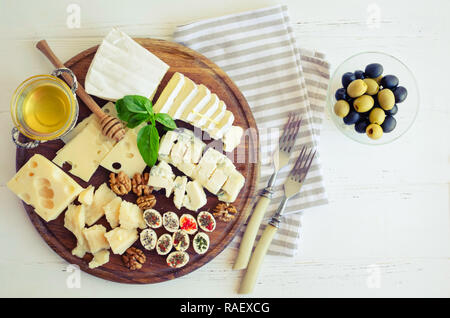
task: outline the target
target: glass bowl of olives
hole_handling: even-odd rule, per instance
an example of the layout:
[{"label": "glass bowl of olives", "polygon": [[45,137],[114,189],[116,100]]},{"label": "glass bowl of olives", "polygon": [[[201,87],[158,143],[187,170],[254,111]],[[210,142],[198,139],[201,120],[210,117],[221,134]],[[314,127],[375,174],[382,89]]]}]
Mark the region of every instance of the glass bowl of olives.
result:
[{"label": "glass bowl of olives", "polygon": [[349,58],[339,65],[332,76],[328,90],[327,101],[327,107],[330,117],[336,126],[344,135],[363,144],[374,145],[386,144],[397,139],[409,130],[416,118],[419,106],[419,95],[415,78],[406,65],[393,56],[380,52],[363,52]]}]

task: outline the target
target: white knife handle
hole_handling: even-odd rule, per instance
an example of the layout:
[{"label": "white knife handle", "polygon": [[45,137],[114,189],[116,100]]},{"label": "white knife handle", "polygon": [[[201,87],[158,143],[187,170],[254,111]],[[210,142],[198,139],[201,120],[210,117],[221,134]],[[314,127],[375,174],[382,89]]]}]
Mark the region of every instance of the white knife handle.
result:
[{"label": "white knife handle", "polygon": [[239,289],[239,294],[247,294],[252,292],[254,288],[260,269],[260,267],[269,247],[278,228],[273,226],[269,224],[265,229],[258,243],[252,256],[245,275]]},{"label": "white knife handle", "polygon": [[237,258],[233,267],[234,270],[239,270],[244,269],[247,267],[253,247],[255,240],[257,234],[263,218],[270,202],[270,199],[264,196],[261,196],[249,221],[240,245],[239,252]]}]

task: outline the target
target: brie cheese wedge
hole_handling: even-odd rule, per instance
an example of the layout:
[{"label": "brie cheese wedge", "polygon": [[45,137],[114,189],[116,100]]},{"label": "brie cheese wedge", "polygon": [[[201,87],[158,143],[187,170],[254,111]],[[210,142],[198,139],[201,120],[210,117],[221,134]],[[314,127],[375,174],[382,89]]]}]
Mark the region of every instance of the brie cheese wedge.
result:
[{"label": "brie cheese wedge", "polygon": [[121,98],[126,95],[140,95],[153,98],[159,84],[169,68],[169,66],[135,41],[126,34],[116,29],[112,29],[104,39],[98,49],[90,66],[85,79],[85,89],[88,94],[94,95],[103,99],[114,101]]},{"label": "brie cheese wedge", "polygon": [[212,94],[211,97],[210,101],[201,109],[197,112],[194,113],[195,117],[193,118],[191,123],[197,127],[201,128],[206,122],[209,122],[209,117],[214,114],[219,107],[219,103],[220,101],[216,94]]},{"label": "brie cheese wedge", "polygon": [[224,102],[222,101],[220,101],[217,110],[212,115],[209,119],[201,128],[205,130],[209,129],[213,129],[220,121],[225,115],[226,110],[226,106]]}]

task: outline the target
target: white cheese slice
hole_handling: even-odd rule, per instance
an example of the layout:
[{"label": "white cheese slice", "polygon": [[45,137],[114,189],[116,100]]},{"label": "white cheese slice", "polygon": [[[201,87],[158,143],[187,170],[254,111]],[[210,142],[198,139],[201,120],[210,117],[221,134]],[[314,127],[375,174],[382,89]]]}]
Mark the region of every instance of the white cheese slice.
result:
[{"label": "white cheese slice", "polygon": [[208,129],[207,131],[212,138],[217,139],[221,139],[226,132],[230,129],[234,121],[234,117],[233,113],[227,110],[224,116],[219,122],[213,129]]},{"label": "white cheese slice", "polygon": [[85,81],[85,88],[88,93],[101,98],[114,101],[121,98],[126,95],[140,95],[152,98],[160,82],[167,71],[169,66],[161,60],[124,33],[116,29],[112,29],[102,42],[97,51],[87,73]]},{"label": "white cheese slice", "polygon": [[174,181],[174,204],[177,209],[181,209],[183,202],[186,190],[186,187],[188,180],[186,176],[177,176]]},{"label": "white cheese slice", "polygon": [[216,94],[212,94],[211,97],[210,101],[201,109],[193,114],[195,115],[190,123],[191,123],[197,127],[202,127],[205,123],[209,121],[209,117],[215,113],[219,107],[219,103],[220,101]]},{"label": "white cheese slice", "polygon": [[201,185],[201,184],[194,180],[187,183],[186,188],[186,194],[183,201],[183,206],[192,211],[196,211],[202,207],[207,203],[207,200],[206,195]]},{"label": "white cheese slice", "polygon": [[101,162],[100,165],[108,170],[113,172],[118,173],[122,171],[130,177],[132,177],[137,173],[142,173],[146,166],[146,164],[142,158],[142,157],[137,146],[137,137],[136,130],[130,128],[126,133],[122,140],[120,140]]},{"label": "white cheese slice", "polygon": [[228,177],[228,178],[224,185],[223,184],[222,190],[218,195],[219,200],[226,202],[233,202],[235,201],[243,186],[245,182],[245,177],[236,170]]},{"label": "white cheese slice", "polygon": [[167,113],[171,107],[174,102],[175,98],[177,97],[181,90],[184,85],[185,79],[184,75],[178,72],[175,72],[161,93],[158,99],[154,105],[153,109],[155,113]]},{"label": "white cheese slice", "polygon": [[198,87],[197,94],[187,106],[179,117],[179,119],[180,119],[186,122],[191,122],[197,112],[204,108],[205,105],[210,101],[211,97],[211,93],[209,89],[205,86],[203,85],[199,85]]},{"label": "white cheese slice", "polygon": [[243,131],[242,127],[236,126],[232,126],[223,136],[222,140],[224,145],[224,151],[229,152],[233,151],[236,147],[240,144],[243,133]]},{"label": "white cheese slice", "polygon": [[95,120],[91,120],[81,131],[78,135],[76,135],[73,139],[57,152],[57,156],[52,161],[61,167],[63,167],[64,163],[69,163],[71,166],[70,172],[85,181],[88,182],[102,161],[114,147],[115,142],[111,139],[103,135],[99,123]]},{"label": "white cheese slice", "polygon": [[174,131],[169,131],[161,137],[158,153],[158,156],[159,160],[163,160],[169,162],[171,162],[170,157],[170,153],[174,144],[178,138],[178,132]]},{"label": "white cheese slice", "polygon": [[[184,110],[197,93],[197,85],[193,81],[186,77],[185,76],[185,80],[184,84],[167,113],[174,119],[178,119]],[[160,111],[163,112],[165,111]]]},{"label": "white cheese slice", "polygon": [[201,128],[204,130],[211,129],[212,129],[216,126],[225,115],[226,110],[226,106],[224,102],[222,101],[220,101],[217,110],[211,116],[208,121],[207,120]]}]

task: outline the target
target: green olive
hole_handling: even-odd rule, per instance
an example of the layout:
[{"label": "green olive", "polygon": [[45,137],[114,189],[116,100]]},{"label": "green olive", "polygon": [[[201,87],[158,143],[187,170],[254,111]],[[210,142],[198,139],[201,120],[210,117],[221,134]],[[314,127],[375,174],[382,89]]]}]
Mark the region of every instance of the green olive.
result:
[{"label": "green olive", "polygon": [[348,102],[344,100],[339,100],[335,103],[334,110],[334,111],[336,115],[342,118],[346,116],[349,112],[350,111],[350,107]]},{"label": "green olive", "polygon": [[347,88],[347,92],[350,97],[354,98],[358,97],[362,95],[366,92],[367,88],[367,84],[361,79],[357,79],[357,80],[352,81]]},{"label": "green olive", "polygon": [[376,95],[379,90],[379,86],[377,82],[373,79],[367,78],[362,80],[366,83],[367,87],[367,89],[366,94],[371,95]]},{"label": "green olive", "polygon": [[354,100],[353,105],[353,106],[357,112],[362,113],[364,113],[370,110],[374,105],[374,100],[371,96],[367,95],[363,95]]},{"label": "green olive", "polygon": [[386,116],[384,110],[378,107],[376,107],[372,109],[369,115],[369,119],[370,123],[381,125],[384,121]]},{"label": "green olive", "polygon": [[383,75],[381,75],[376,78],[374,78],[372,79],[376,81],[379,86],[381,81],[381,80],[383,77]]},{"label": "green olive", "polygon": [[374,140],[381,138],[381,137],[383,134],[383,130],[381,126],[377,124],[373,124],[368,125],[366,129],[366,134],[372,139],[376,139]]},{"label": "green olive", "polygon": [[379,104],[384,110],[389,110],[393,108],[395,104],[395,97],[393,92],[389,89],[381,89],[383,90],[379,91],[377,96]]}]

